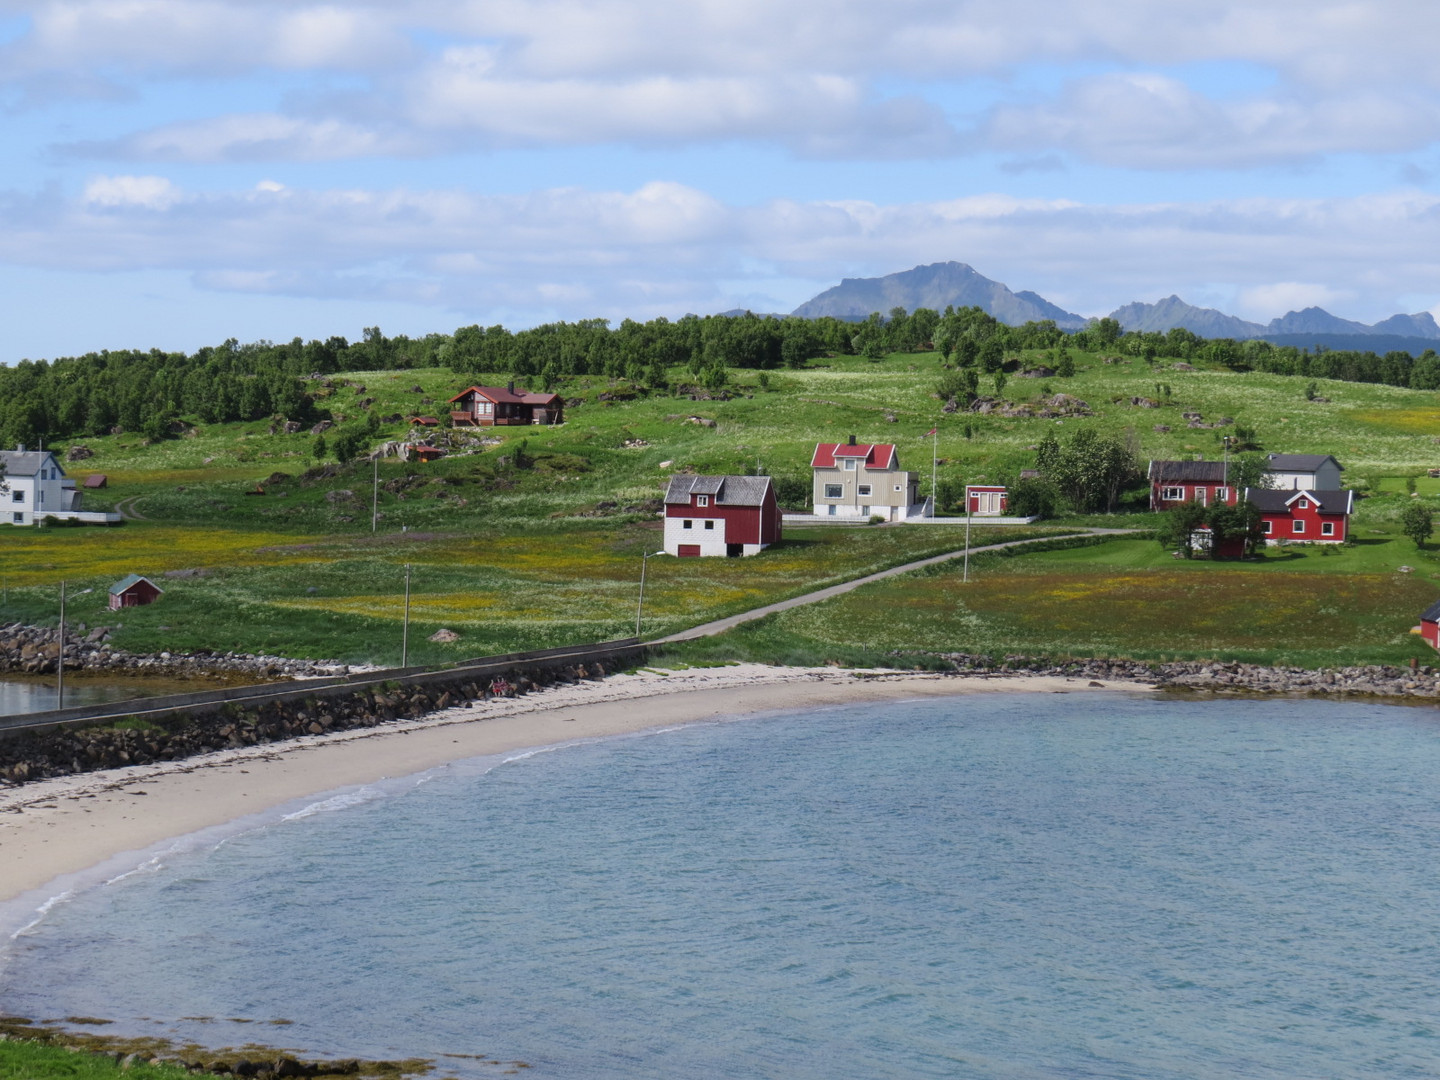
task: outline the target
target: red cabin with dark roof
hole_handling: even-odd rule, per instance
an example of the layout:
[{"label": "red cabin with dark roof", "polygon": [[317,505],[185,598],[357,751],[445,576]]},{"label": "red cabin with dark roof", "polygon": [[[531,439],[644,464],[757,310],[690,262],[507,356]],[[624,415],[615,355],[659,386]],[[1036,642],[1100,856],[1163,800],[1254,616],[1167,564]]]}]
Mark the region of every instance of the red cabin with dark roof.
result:
[{"label": "red cabin with dark roof", "polygon": [[512,381],[504,388],[473,385],[450,399],[452,423],[458,426],[549,425],[563,423],[563,400],[558,394],[517,391]]},{"label": "red cabin with dark roof", "polygon": [[1245,498],[1260,509],[1266,543],[1273,544],[1292,542],[1344,543],[1348,536],[1348,520],[1353,508],[1353,492],[1349,490],[1321,491],[1252,489],[1246,489]]}]

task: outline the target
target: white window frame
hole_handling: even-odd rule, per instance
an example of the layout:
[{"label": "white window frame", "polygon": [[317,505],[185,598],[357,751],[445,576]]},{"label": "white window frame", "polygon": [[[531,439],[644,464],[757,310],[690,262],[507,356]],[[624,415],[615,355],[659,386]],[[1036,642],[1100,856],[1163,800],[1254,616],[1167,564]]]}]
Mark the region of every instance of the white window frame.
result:
[{"label": "white window frame", "polygon": [[904,489],[902,485],[895,485],[894,488],[895,492],[902,492]]},{"label": "white window frame", "polygon": [[696,502],[697,507],[704,508],[709,506],[709,495],[697,495]]},{"label": "white window frame", "polygon": [[1321,536],[1331,536],[1335,535],[1335,524],[1332,522],[1321,522]]},{"label": "white window frame", "polygon": [[1215,498],[1218,503],[1223,504],[1229,501],[1229,491],[1228,487],[1217,487],[1215,490]]},{"label": "white window frame", "polygon": [[1264,520],[1262,523],[1262,532],[1266,535],[1272,534],[1273,530],[1273,522],[1269,520]]},{"label": "white window frame", "polygon": [[18,488],[13,491],[12,498],[12,502],[23,503],[25,500],[23,491]]},{"label": "white window frame", "polygon": [[706,519],[704,522],[704,530],[714,530],[715,521],[712,519]]},{"label": "white window frame", "polygon": [[1183,486],[1163,486],[1161,492],[1161,501],[1184,501],[1184,490]]},{"label": "white window frame", "polygon": [[827,484],[824,485],[824,493],[823,498],[828,499],[840,499],[844,497],[844,488],[843,484]]},{"label": "white window frame", "polygon": [[1303,497],[1295,502],[1295,509],[1304,510],[1309,508],[1309,502]]},{"label": "white window frame", "polygon": [[1306,522],[1302,519],[1292,519],[1292,534],[1302,534],[1306,532]]},{"label": "white window frame", "polygon": [[843,461],[843,469],[846,471],[855,471],[856,467],[856,460],[853,458],[845,458]]},{"label": "white window frame", "polygon": [[17,512],[19,511],[13,513],[13,523],[18,524],[23,524],[24,520],[24,516],[23,512]]},{"label": "white window frame", "polygon": [[857,494],[861,497],[869,497],[872,493],[872,486],[869,484],[858,485]]}]

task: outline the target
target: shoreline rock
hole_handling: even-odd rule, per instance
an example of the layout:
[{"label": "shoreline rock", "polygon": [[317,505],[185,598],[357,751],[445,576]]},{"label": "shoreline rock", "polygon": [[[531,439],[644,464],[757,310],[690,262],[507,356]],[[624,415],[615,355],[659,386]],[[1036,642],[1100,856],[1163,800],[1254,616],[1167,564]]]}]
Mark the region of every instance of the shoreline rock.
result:
[{"label": "shoreline rock", "polygon": [[[186,676],[215,673],[252,674],[273,679],[303,679],[350,674],[352,667],[334,660],[315,661],[199,649],[185,652],[163,651],[157,654],[136,654],[109,645],[112,629],[102,626],[86,629],[83,624],[67,626],[64,665],[67,672],[160,676]],[[0,626],[0,673],[43,674],[54,673],[58,651],[58,627],[29,626],[18,622]]]}]

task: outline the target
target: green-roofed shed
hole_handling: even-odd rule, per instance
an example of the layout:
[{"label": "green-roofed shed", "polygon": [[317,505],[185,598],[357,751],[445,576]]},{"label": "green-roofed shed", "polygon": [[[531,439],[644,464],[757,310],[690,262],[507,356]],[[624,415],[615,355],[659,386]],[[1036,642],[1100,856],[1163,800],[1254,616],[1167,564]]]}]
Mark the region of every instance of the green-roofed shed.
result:
[{"label": "green-roofed shed", "polygon": [[150,604],[162,594],[163,590],[144,577],[136,574],[130,574],[109,588],[109,608],[113,610]]}]

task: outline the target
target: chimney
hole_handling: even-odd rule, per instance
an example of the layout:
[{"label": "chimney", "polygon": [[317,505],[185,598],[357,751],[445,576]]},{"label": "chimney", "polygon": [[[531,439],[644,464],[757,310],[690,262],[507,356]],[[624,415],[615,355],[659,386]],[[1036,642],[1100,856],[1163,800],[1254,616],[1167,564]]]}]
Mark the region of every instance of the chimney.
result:
[{"label": "chimney", "polygon": [[856,436],[852,434],[849,437],[848,441],[848,445],[853,447],[857,445],[857,441]]},{"label": "chimney", "polygon": [[507,385],[507,389],[509,393],[514,394],[515,392],[515,383],[512,379]]}]

